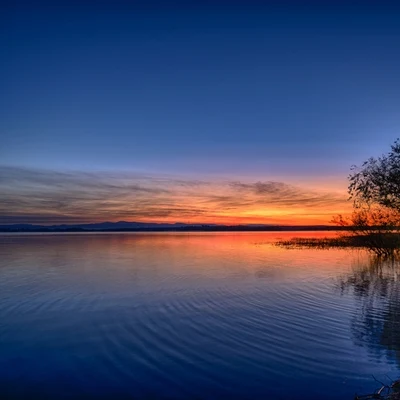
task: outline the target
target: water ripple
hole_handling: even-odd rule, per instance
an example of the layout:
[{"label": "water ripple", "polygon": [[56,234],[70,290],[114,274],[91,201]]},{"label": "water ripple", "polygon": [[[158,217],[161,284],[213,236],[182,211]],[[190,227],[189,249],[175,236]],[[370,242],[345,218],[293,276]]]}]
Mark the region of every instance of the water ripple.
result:
[{"label": "water ripple", "polygon": [[[96,247],[96,240],[54,240],[50,245],[42,238],[42,246],[32,246],[24,239],[21,247],[16,238],[13,247],[1,248],[3,258],[0,273],[0,385],[17,393],[16,382],[22,379],[29,388],[44,387],[45,394],[56,394],[62,376],[70,382],[72,393],[91,395],[120,393],[137,398],[245,398],[250,394],[254,399],[269,395],[284,399],[295,399],[298,393],[305,394],[312,380],[316,398],[326,391],[323,385],[336,385],[338,391],[327,395],[331,400],[369,387],[368,375],[398,371],[398,366],[390,356],[399,335],[398,330],[387,337],[389,326],[395,327],[400,305],[399,296],[389,298],[383,293],[354,296],[353,287],[339,293],[337,289],[337,276],[352,273],[352,264],[343,264],[343,253],[330,254],[332,267],[325,261],[327,252],[304,254],[295,260],[288,249],[276,254],[269,247],[264,251],[262,246],[245,247],[246,235],[227,252],[224,241],[204,252],[207,238],[188,237],[187,241],[177,242],[166,234],[162,243],[169,265],[157,252],[157,239],[138,242],[127,236],[122,241],[108,240],[104,234]],[[391,314],[395,320],[387,322]]]}]

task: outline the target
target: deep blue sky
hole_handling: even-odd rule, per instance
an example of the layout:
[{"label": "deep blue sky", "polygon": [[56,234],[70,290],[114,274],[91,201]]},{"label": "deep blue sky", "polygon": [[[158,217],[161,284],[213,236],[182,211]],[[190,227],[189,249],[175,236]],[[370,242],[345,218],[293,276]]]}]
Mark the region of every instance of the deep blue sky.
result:
[{"label": "deep blue sky", "polygon": [[309,174],[347,171],[350,165],[387,147],[398,135],[400,124],[400,12],[392,6],[340,6],[308,4],[295,6],[289,3],[280,7],[249,2],[219,3],[187,6],[171,2],[169,6],[127,6],[120,3],[95,7],[93,3],[84,7],[75,2],[68,6],[9,7],[2,14],[1,44],[5,57],[0,68],[3,91],[1,102],[1,164],[64,168],[93,169],[134,169],[144,171],[188,172],[242,174]]},{"label": "deep blue sky", "polygon": [[293,2],[167,2],[71,2],[64,6],[62,2],[25,4],[16,1],[2,6],[0,43],[3,57],[0,66],[1,90],[0,165],[57,170],[121,170],[154,174],[177,174],[196,177],[224,176],[232,178],[302,180],[345,178],[351,165],[387,150],[400,132],[400,8],[393,2]]}]

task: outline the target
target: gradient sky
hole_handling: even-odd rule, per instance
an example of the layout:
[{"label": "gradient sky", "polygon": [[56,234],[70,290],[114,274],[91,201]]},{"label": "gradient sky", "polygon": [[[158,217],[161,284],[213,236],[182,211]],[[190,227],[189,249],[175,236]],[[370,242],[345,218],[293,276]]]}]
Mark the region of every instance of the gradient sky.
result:
[{"label": "gradient sky", "polygon": [[327,223],[337,212],[348,212],[346,180],[351,165],[387,151],[400,132],[400,2],[360,1],[311,2],[191,1],[34,2],[28,3],[13,1],[3,5],[0,13],[2,61],[0,65],[1,92],[0,133],[0,222],[35,222],[42,223],[111,220],[122,220],[245,223]]}]

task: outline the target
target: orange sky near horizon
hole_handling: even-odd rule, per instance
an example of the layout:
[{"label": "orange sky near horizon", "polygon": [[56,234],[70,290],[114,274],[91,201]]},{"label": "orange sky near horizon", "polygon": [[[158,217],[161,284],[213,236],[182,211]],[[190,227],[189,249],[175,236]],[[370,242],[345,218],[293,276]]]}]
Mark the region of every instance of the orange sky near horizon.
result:
[{"label": "orange sky near horizon", "polygon": [[153,176],[127,173],[105,172],[65,172],[7,167],[3,167],[0,188],[4,200],[0,205],[0,223],[28,223],[45,224],[123,221],[211,224],[275,224],[298,225],[330,224],[334,215],[350,213],[352,205],[348,198],[346,187],[340,188],[336,185],[330,187],[327,181],[323,187],[320,182],[302,182],[298,184],[272,180],[261,181],[216,179],[192,179],[167,176]]}]

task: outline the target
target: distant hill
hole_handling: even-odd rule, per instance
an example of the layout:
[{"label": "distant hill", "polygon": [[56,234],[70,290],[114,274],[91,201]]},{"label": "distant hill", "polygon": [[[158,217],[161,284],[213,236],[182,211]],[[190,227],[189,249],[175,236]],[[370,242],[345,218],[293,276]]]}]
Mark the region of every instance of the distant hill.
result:
[{"label": "distant hill", "polygon": [[83,224],[69,224],[53,225],[49,226],[45,225],[23,224],[0,225],[0,232],[125,232],[164,231],[316,231],[339,230],[337,226],[321,225],[263,225],[259,224],[239,225],[198,224],[172,223],[173,224],[163,223],[156,223],[134,222],[120,221],[118,222],[107,222]]}]

